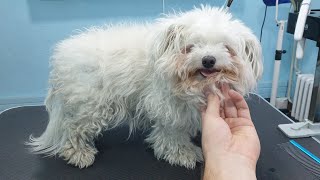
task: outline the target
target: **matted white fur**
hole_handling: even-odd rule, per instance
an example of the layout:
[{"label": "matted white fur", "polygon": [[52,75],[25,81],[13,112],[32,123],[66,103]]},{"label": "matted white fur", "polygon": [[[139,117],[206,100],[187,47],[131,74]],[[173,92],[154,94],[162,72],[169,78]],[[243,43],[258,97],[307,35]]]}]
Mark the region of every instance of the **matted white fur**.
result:
[{"label": "matted white fur", "polygon": [[[229,83],[231,87],[244,95],[255,88],[257,79],[261,76],[262,68],[261,46],[251,31],[242,23],[238,20],[233,19],[231,14],[222,9],[206,6],[202,6],[187,12],[171,14],[152,23],[146,24],[121,24],[104,27],[96,27],[71,37],[58,43],[51,58],[50,88],[45,102],[49,115],[49,122],[47,128],[41,136],[36,138],[31,136],[28,143],[31,147],[32,152],[50,156],[59,155],[71,164],[81,168],[90,166],[93,162],[97,151],[94,145],[94,139],[103,131],[117,126],[123,123],[129,123],[131,132],[136,128],[152,129],[146,140],[154,150],[155,156],[160,159],[164,159],[172,164],[184,166],[188,168],[194,168],[197,161],[203,161],[201,149],[193,144],[190,139],[195,136],[200,129],[200,107],[207,105],[203,94],[204,88],[209,88],[215,93],[221,96],[219,88],[219,83]],[[214,71],[204,76],[202,60],[205,56],[215,57]]]}]

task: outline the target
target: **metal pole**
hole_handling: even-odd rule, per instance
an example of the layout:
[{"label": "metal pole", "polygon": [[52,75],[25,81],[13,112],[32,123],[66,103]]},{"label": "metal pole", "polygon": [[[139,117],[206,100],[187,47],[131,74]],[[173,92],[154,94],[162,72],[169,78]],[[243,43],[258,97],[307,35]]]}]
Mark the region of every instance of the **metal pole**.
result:
[{"label": "metal pole", "polygon": [[279,27],[277,43],[275,55],[274,71],[273,74],[272,88],[270,102],[274,107],[275,105],[275,104],[277,96],[278,83],[280,70],[282,53],[284,53],[284,51],[282,49],[283,39],[284,33],[285,21],[279,21],[278,25]]}]

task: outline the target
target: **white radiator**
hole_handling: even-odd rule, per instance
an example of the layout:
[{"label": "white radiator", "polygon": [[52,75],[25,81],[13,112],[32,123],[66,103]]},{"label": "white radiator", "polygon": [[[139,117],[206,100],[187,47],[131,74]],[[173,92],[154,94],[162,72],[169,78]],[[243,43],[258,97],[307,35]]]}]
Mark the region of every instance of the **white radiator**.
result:
[{"label": "white radiator", "polygon": [[308,118],[312,93],[313,86],[314,76],[313,74],[299,74],[297,78],[296,86],[293,101],[291,116],[295,118],[296,120],[303,121]]}]

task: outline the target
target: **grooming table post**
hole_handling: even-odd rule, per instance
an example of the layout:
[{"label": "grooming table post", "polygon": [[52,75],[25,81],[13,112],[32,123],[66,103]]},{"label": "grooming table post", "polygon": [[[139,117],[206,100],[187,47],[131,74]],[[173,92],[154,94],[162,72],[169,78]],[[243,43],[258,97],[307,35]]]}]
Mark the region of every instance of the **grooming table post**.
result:
[{"label": "grooming table post", "polygon": [[283,38],[285,25],[286,21],[279,21],[277,25],[279,28],[277,43],[276,51],[275,56],[274,69],[272,85],[272,90],[271,94],[270,103],[274,106],[276,105],[276,101],[277,95],[278,84],[280,69],[281,64],[282,54],[285,53],[285,50],[282,50]]},{"label": "grooming table post", "polygon": [[[272,87],[271,91],[270,104],[276,107],[276,103],[277,95],[278,85],[280,70],[282,55],[283,54],[287,52],[284,50],[283,49],[283,42],[285,25],[287,21],[285,20],[278,20],[278,9],[279,3],[286,3],[288,2],[284,0],[282,1],[276,0],[275,3],[276,9],[275,16],[275,20],[279,28],[277,40],[275,55],[275,59],[274,66],[273,74]],[[266,5],[271,5],[270,2],[266,1],[264,1]]]}]

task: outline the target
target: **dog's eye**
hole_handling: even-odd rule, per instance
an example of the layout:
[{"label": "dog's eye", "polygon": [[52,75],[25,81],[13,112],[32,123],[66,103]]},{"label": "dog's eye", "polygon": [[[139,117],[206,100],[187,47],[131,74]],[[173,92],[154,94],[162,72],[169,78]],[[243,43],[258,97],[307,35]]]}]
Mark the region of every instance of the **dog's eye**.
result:
[{"label": "dog's eye", "polygon": [[183,54],[186,54],[191,52],[191,51],[194,46],[193,44],[190,44],[186,46],[182,51]]},{"label": "dog's eye", "polygon": [[230,47],[231,46],[225,45],[226,49],[227,49],[231,56],[236,56],[236,52]]}]

